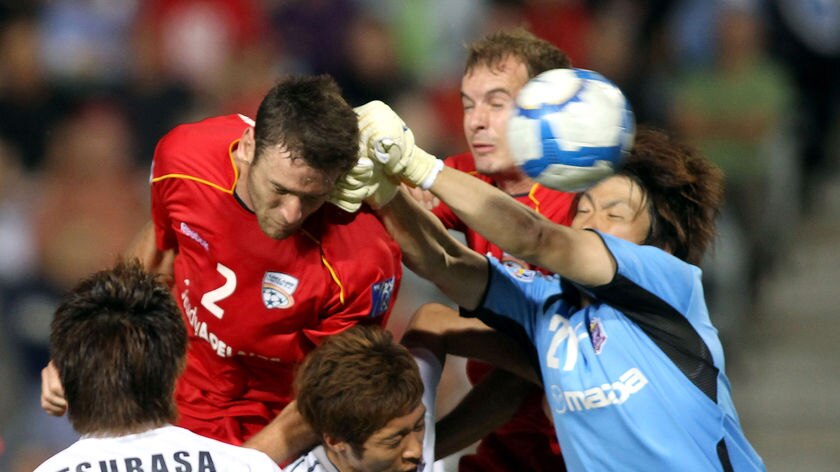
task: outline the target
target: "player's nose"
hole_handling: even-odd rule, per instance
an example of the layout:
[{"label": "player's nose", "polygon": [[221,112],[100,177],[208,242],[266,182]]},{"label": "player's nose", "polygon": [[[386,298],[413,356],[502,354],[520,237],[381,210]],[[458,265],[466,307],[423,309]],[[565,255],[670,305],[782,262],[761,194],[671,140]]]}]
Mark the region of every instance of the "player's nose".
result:
[{"label": "player's nose", "polygon": [[488,124],[488,117],[487,108],[480,104],[476,104],[472,110],[469,114],[467,119],[468,127],[473,131],[487,128]]},{"label": "player's nose", "polygon": [[295,197],[292,197],[287,199],[281,204],[279,209],[285,221],[289,224],[293,225],[299,223],[303,216],[302,204],[299,198]]},{"label": "player's nose", "polygon": [[423,453],[422,449],[423,447],[423,438],[424,436],[422,432],[412,432],[407,438],[407,443],[403,453],[403,457],[407,462],[416,463],[421,460]]}]

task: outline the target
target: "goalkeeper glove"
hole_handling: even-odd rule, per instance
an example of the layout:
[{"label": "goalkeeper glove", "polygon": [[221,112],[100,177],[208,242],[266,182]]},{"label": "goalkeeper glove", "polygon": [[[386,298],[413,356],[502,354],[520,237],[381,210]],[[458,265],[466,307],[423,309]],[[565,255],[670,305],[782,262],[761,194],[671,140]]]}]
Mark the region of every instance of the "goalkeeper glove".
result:
[{"label": "goalkeeper glove", "polygon": [[352,213],[358,211],[363,201],[375,208],[380,208],[386,205],[396,195],[398,182],[394,182],[390,176],[385,175],[381,166],[376,164],[367,157],[361,157],[353,168],[337,182],[332,191],[329,201],[343,210]]},{"label": "goalkeeper glove", "polygon": [[392,109],[380,101],[374,101],[355,109],[359,117],[359,125],[362,141],[361,145],[362,149],[367,150],[367,156],[376,160],[383,165],[387,174],[396,176],[413,186],[417,186],[428,190],[443,167],[443,162],[414,145],[414,137],[412,132]]}]

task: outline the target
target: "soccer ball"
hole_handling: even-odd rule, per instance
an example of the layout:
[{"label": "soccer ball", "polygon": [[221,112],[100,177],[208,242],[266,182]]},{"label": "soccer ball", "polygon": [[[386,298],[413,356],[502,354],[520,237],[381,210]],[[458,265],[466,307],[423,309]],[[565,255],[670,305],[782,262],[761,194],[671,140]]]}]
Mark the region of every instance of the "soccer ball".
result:
[{"label": "soccer ball", "polygon": [[514,162],[529,176],[546,187],[567,192],[578,192],[588,188],[604,178],[613,174],[631,148],[635,130],[634,116],[627,100],[618,87],[597,72],[581,69],[555,69],[540,74],[529,81],[518,94],[514,113],[508,124],[508,142]]}]

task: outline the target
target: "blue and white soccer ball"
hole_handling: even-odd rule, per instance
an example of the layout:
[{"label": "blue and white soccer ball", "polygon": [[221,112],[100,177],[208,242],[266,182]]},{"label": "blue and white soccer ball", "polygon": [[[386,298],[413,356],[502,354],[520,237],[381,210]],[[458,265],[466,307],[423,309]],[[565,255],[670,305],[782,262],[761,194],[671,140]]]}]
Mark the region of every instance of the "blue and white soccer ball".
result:
[{"label": "blue and white soccer ball", "polygon": [[628,101],[618,87],[597,72],[581,69],[555,69],[540,74],[529,81],[518,94],[514,113],[508,124],[508,142],[514,162],[530,177],[548,188],[570,192],[578,192],[588,188],[604,178],[613,174],[631,148],[635,132],[635,120]]}]

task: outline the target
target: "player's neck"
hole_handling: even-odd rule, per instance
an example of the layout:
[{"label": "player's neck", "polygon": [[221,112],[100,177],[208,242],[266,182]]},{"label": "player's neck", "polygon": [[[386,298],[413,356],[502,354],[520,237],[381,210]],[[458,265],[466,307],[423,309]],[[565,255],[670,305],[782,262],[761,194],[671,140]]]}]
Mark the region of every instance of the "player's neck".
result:
[{"label": "player's neck", "polygon": [[252,205],[247,187],[248,178],[250,170],[250,162],[247,161],[240,156],[241,152],[239,148],[238,148],[233,151],[234,163],[237,167],[238,177],[234,189],[234,195],[238,201],[248,209],[252,211],[253,206]]},{"label": "player's neck", "polygon": [[120,427],[116,426],[105,427],[93,432],[86,432],[82,435],[87,438],[99,438],[118,437],[138,434],[153,430],[170,424],[166,422],[150,421],[131,425],[124,426]]},{"label": "player's neck", "polygon": [[324,445],[323,448],[326,456],[334,467],[340,472],[345,472],[351,470],[342,456],[328,446]]},{"label": "player's neck", "polygon": [[505,171],[493,174],[492,177],[498,188],[510,195],[515,195],[528,194],[531,190],[535,182],[531,179],[519,169],[511,169]]}]

